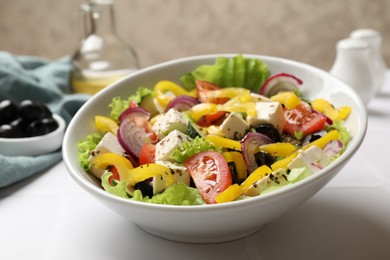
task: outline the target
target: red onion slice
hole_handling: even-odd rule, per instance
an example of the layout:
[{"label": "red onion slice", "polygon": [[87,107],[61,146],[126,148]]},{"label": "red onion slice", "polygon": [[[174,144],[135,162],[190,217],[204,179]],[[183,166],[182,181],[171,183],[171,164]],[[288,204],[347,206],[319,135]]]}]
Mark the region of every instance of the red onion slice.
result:
[{"label": "red onion slice", "polygon": [[181,112],[186,111],[190,109],[194,106],[200,103],[201,102],[197,99],[193,97],[189,96],[178,96],[174,98],[167,104],[166,111],[167,111],[172,108],[174,108],[179,111]]},{"label": "red onion slice", "polygon": [[302,80],[292,75],[285,73],[280,73],[275,75],[274,75],[267,79],[266,81],[261,87],[259,91],[259,94],[269,97],[270,97],[276,94],[280,91],[293,91],[299,88],[298,87],[298,86],[303,84]]},{"label": "red onion slice", "polygon": [[125,119],[120,125],[117,134],[118,140],[120,144],[127,153],[134,158],[138,160],[144,143],[151,143],[150,134],[146,132],[144,128],[138,126],[134,120],[129,119]]},{"label": "red onion slice", "polygon": [[343,143],[339,140],[333,140],[324,146],[323,150],[328,156],[332,157],[339,153],[343,148]]},{"label": "red onion slice", "polygon": [[119,122],[121,123],[126,119],[130,119],[134,118],[139,117],[143,118],[147,120],[150,118],[150,112],[149,112],[145,109],[141,107],[131,107],[122,112],[121,115],[119,117]]},{"label": "red onion slice", "polygon": [[255,151],[259,146],[271,143],[273,142],[269,137],[263,134],[255,132],[251,132],[244,136],[244,137],[241,142],[242,146],[242,152],[244,159],[245,163],[246,162],[249,173],[253,172],[255,170],[259,167],[256,162],[255,155]]}]

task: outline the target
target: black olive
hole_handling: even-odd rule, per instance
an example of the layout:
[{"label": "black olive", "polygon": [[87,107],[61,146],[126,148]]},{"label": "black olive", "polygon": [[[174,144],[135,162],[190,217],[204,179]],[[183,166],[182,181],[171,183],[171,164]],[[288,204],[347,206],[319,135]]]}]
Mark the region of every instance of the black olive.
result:
[{"label": "black olive", "polygon": [[0,102],[0,124],[7,124],[9,123],[18,117],[19,111],[18,107],[15,103],[10,100],[4,100]]},{"label": "black olive", "polygon": [[150,198],[153,196],[153,187],[150,181],[149,180],[145,180],[140,182],[139,182],[134,185],[134,188],[141,191],[141,192],[144,197],[147,196]]},{"label": "black olive", "polygon": [[10,123],[11,126],[13,127],[17,127],[22,130],[25,131],[26,127],[27,127],[27,123],[23,118],[19,117],[17,118]]},{"label": "black olive", "polygon": [[44,119],[34,121],[30,123],[27,127],[26,132],[27,136],[31,137],[36,136],[44,135],[49,133],[53,131],[58,128],[58,123],[52,118],[42,118]]},{"label": "black olive", "polygon": [[12,126],[8,124],[4,124],[0,126],[0,137],[5,138],[18,138],[23,137],[23,133],[20,129],[16,127],[12,127]]},{"label": "black olive", "polygon": [[321,131],[316,132],[306,136],[303,141],[302,146],[304,146],[320,138],[326,134],[327,132],[325,130],[321,130]]},{"label": "black olive", "polygon": [[244,181],[243,180],[239,178],[236,167],[234,162],[229,162],[228,165],[232,178],[232,182],[235,183],[240,184]]},{"label": "black olive", "polygon": [[42,104],[37,102],[34,102],[30,100],[25,100],[20,103],[19,107],[20,111],[20,116],[25,120],[28,122],[31,122],[39,120],[43,118],[45,118],[45,116],[47,112]]},{"label": "black olive", "polygon": [[260,124],[254,128],[256,132],[261,133],[269,137],[274,142],[280,142],[281,140],[281,136],[278,130],[271,124]]},{"label": "black olive", "polygon": [[263,152],[259,152],[255,154],[255,158],[256,162],[258,165],[259,166],[265,165],[269,166],[273,164],[275,162],[275,158],[267,153]]}]

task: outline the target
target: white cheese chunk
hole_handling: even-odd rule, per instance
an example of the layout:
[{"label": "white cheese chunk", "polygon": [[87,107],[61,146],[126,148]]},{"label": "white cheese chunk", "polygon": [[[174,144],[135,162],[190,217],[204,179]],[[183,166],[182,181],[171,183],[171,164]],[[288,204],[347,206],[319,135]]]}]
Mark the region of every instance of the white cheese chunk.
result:
[{"label": "white cheese chunk", "polygon": [[177,110],[173,108],[171,108],[163,116],[159,117],[152,127],[153,130],[157,135],[160,140],[164,138],[166,136],[172,131],[176,129],[184,133],[186,133],[188,121],[188,119],[184,118],[182,114]]},{"label": "white cheese chunk", "polygon": [[248,115],[247,120],[250,126],[253,127],[257,126],[257,125],[266,123],[272,125],[281,133],[283,129],[285,123],[285,119],[283,114],[283,110],[281,104],[278,102],[257,102],[255,105],[256,112],[256,116],[254,116]]},{"label": "white cheese chunk", "polygon": [[170,156],[176,148],[181,146],[183,142],[188,141],[192,141],[192,139],[187,135],[177,130],[173,130],[173,131],[169,133],[169,134],[156,144],[156,161],[169,161]]},{"label": "white cheese chunk", "polygon": [[239,113],[234,112],[229,114],[229,115],[223,122],[220,126],[220,129],[223,134],[226,138],[237,140],[241,139],[245,134],[249,127],[248,123],[243,119]]},{"label": "white cheese chunk", "polygon": [[299,168],[305,167],[308,171],[311,174],[315,174],[313,173],[317,172],[325,167],[331,163],[331,159],[330,158],[323,150],[316,146],[313,146],[308,149],[304,151],[300,150],[299,153],[296,158],[295,158],[289,163],[287,167],[288,169]]},{"label": "white cheese chunk", "polygon": [[[159,164],[168,167],[170,170],[176,183],[180,182],[186,184],[188,187],[190,184],[190,175],[185,166],[177,165],[171,162],[167,161],[156,161],[156,164]],[[153,182],[152,180],[153,188],[153,193],[156,194],[163,191],[168,187],[165,182],[162,178],[161,175],[158,175],[153,177]]]},{"label": "white cheese chunk", "polygon": [[[103,136],[103,137],[95,148],[91,153],[91,155],[89,159],[92,163],[92,165],[96,157],[102,154],[107,153],[113,153],[121,155],[123,155],[125,152],[115,135],[109,132]],[[92,166],[91,170],[91,171],[96,177],[101,178],[102,173],[103,174],[104,170],[99,169]]]},{"label": "white cheese chunk", "polygon": [[288,186],[287,172],[283,169],[279,169],[275,171],[252,184],[245,192],[246,195],[251,196],[256,196],[260,194],[265,190],[271,187],[271,186],[275,186],[275,188],[286,185],[287,184]]}]

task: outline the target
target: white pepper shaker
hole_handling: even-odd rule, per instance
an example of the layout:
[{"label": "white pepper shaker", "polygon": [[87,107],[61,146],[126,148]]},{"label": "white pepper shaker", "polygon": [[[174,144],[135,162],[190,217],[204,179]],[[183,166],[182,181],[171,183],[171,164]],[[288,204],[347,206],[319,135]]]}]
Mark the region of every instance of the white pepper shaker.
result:
[{"label": "white pepper shaker", "polygon": [[377,31],[370,29],[358,29],[351,32],[350,37],[356,39],[362,40],[369,44],[371,48],[370,61],[371,59],[372,64],[374,79],[374,84],[377,93],[384,84],[386,72],[386,65],[384,61],[381,48],[382,44],[382,38],[381,34]]},{"label": "white pepper shaker", "polygon": [[374,87],[374,82],[370,60],[371,48],[365,41],[349,38],[341,40],[337,43],[337,52],[336,59],[330,71],[331,74],[343,81],[354,89],[356,90],[365,105],[374,97],[376,91]]}]

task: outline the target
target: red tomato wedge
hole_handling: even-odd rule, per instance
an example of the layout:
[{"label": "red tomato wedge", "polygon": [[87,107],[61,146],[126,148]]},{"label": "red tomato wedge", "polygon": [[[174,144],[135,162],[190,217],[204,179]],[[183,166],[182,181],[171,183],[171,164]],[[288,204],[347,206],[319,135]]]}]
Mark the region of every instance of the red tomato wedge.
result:
[{"label": "red tomato wedge", "polygon": [[140,165],[144,164],[153,163],[155,162],[155,154],[156,148],[154,144],[148,143],[144,143],[144,144],[141,151],[139,159],[139,163]]},{"label": "red tomato wedge", "polygon": [[284,110],[284,115],[286,122],[283,131],[293,135],[297,132],[302,132],[304,136],[324,129],[327,119],[323,114],[318,112],[311,109],[310,105],[303,101],[294,108],[289,110],[287,109]]},{"label": "red tomato wedge", "polygon": [[116,180],[120,180],[120,178],[119,173],[115,167],[116,166],[110,166],[109,171],[113,174],[109,177],[108,181],[111,186],[115,186],[113,181]]},{"label": "red tomato wedge", "polygon": [[206,152],[201,152],[192,156],[185,161],[184,164],[187,168],[194,182],[196,187],[207,204],[216,204],[215,198],[217,195],[229,187],[232,183],[232,177],[228,166],[226,161],[223,156],[219,153],[214,151],[204,151]]},{"label": "red tomato wedge", "polygon": [[196,80],[196,86],[198,93],[198,97],[200,101],[204,103],[208,103],[223,104],[230,100],[229,98],[222,98],[224,97],[216,98],[208,98],[207,95],[208,92],[214,90],[218,90],[222,88],[220,87],[207,81],[201,80]]},{"label": "red tomato wedge", "polygon": [[227,112],[223,111],[218,111],[218,112],[211,114],[206,115],[201,117],[197,122],[198,125],[202,127],[208,127],[216,123],[217,121],[225,116]]}]

